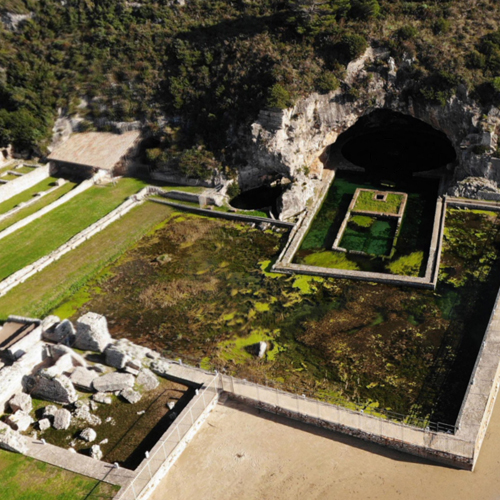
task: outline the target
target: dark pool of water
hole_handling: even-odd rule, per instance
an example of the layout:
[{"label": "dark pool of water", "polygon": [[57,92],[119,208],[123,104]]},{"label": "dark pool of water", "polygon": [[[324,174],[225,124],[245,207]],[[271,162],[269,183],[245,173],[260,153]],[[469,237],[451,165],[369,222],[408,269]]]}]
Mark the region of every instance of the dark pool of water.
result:
[{"label": "dark pool of water", "polygon": [[280,186],[274,187],[263,186],[245,191],[240,194],[231,200],[230,205],[237,209],[248,210],[257,210],[271,207],[270,208],[274,211],[276,208],[276,203],[282,192],[282,187]]}]

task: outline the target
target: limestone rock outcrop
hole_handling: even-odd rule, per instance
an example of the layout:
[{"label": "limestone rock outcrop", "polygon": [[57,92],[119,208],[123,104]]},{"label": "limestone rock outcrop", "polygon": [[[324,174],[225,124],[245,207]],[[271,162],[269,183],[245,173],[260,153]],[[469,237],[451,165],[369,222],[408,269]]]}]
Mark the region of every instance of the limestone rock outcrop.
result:
[{"label": "limestone rock outcrop", "polygon": [[[328,161],[329,146],[334,143],[340,135],[352,126],[362,117],[378,109],[387,109],[419,119],[445,134],[451,142],[457,155],[456,163],[448,166],[454,184],[466,177],[483,177],[496,183],[500,182],[500,159],[491,157],[498,140],[495,131],[500,125],[500,110],[494,107],[484,109],[468,95],[468,90],[460,85],[454,95],[442,103],[412,99],[411,93],[414,83],[407,75],[412,62],[409,58],[398,69],[387,53],[370,47],[361,58],[350,63],[347,68],[345,84],[341,89],[325,94],[313,93],[299,100],[293,107],[282,110],[273,109],[261,111],[257,120],[252,124],[250,135],[245,127],[238,137],[248,164],[239,169],[239,183],[243,190],[262,185],[271,176],[281,176],[292,180],[294,187],[282,200],[282,219],[306,207],[313,190],[306,189],[301,193],[298,187],[309,186],[315,178],[320,178],[324,167]],[[351,98],[345,88],[354,87],[363,80],[367,83],[360,93],[359,98]]]}]

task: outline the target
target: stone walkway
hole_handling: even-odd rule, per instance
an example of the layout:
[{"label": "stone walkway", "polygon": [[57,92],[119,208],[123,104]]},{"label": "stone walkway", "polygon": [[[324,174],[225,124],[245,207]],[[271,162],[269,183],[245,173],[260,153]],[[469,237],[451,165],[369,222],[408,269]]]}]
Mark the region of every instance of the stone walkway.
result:
[{"label": "stone walkway", "polygon": [[96,460],[78,453],[73,453],[65,449],[49,444],[42,444],[41,440],[37,440],[25,435],[24,440],[28,449],[27,456],[50,464],[78,474],[116,485],[122,486],[128,483],[134,476],[134,472],[124,468],[115,469],[111,464]]}]

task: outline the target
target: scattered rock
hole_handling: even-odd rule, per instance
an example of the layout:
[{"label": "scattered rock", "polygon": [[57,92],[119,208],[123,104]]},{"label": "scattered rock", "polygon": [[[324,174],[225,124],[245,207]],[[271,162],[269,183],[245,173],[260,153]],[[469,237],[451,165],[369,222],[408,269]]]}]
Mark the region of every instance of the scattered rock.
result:
[{"label": "scattered rock", "polygon": [[9,415],[6,420],[8,424],[14,430],[22,432],[26,431],[33,422],[32,417],[27,413],[21,410],[17,410],[14,414]]},{"label": "scattered rock", "polygon": [[124,370],[125,372],[130,374],[134,376],[135,377],[139,374],[139,370],[131,367],[130,366],[126,366]]},{"label": "scattered rock", "polygon": [[94,429],[90,428],[84,428],[80,433],[79,437],[83,440],[89,442],[91,442],[95,440],[97,436],[97,434]]},{"label": "scattered rock", "polygon": [[60,409],[55,412],[54,416],[53,427],[58,430],[64,430],[68,429],[71,423],[71,414],[68,410],[64,409]]},{"label": "scattered rock", "polygon": [[73,453],[77,453],[75,449],[70,447],[68,450],[69,452]]},{"label": "scattered rock", "polygon": [[121,397],[125,399],[128,403],[134,404],[140,401],[141,397],[142,397],[140,393],[131,389],[127,389],[121,392]]},{"label": "scattered rock", "polygon": [[144,367],[139,373],[136,380],[137,384],[141,386],[145,391],[149,391],[155,389],[159,384],[158,380],[152,371]]},{"label": "scattered rock", "polygon": [[95,378],[99,376],[97,372],[83,367],[77,367],[70,376],[71,381],[73,382],[74,386],[84,390],[90,391],[94,390],[93,389],[92,383]]},{"label": "scattered rock", "polygon": [[166,376],[168,373],[170,369],[170,364],[166,359],[162,358],[157,359],[151,363],[150,368],[153,372],[160,376]]},{"label": "scattered rock", "polygon": [[97,403],[93,400],[92,399],[89,403],[91,412],[92,411],[96,411],[98,408],[99,407]]},{"label": "scattered rock", "polygon": [[134,369],[139,369],[143,366],[141,360],[146,356],[149,351],[148,349],[134,344],[126,339],[121,339],[107,347],[105,352],[106,358],[106,364],[118,369],[122,369],[128,366]]},{"label": "scattered rock", "polygon": [[175,406],[175,402],[171,401],[167,403],[167,408],[168,406],[169,410],[173,410],[173,409]]},{"label": "scattered rock", "polygon": [[90,454],[91,458],[98,460],[101,460],[103,456],[103,454],[101,450],[99,445],[94,445],[91,447],[91,451]]},{"label": "scattered rock", "polygon": [[89,312],[77,320],[76,325],[75,347],[82,350],[98,352],[103,352],[112,340],[108,330],[106,318],[104,316],[91,312]]},{"label": "scattered rock", "polygon": [[51,356],[57,359],[68,354],[71,356],[72,362],[74,366],[82,366],[86,368],[87,364],[84,358],[79,354],[69,347],[62,344],[55,345],[51,345],[50,350]]},{"label": "scattered rock", "polygon": [[58,343],[61,342],[65,342],[69,344],[72,344],[74,340],[76,331],[73,325],[69,320],[65,319],[56,326],[55,327],[43,332],[43,338],[49,341]]},{"label": "scattered rock", "polygon": [[111,405],[109,404],[112,404],[112,400],[111,396],[101,392],[97,392],[99,393],[96,393],[92,396],[93,400],[99,403]]},{"label": "scattered rock", "polygon": [[104,445],[108,443],[110,441],[107,439],[108,438],[104,439],[101,441],[100,441],[99,445]]},{"label": "scattered rock", "polygon": [[106,367],[105,369],[104,365],[96,363],[97,364],[92,365],[90,368],[98,373],[105,373],[106,371]]},{"label": "scattered rock", "polygon": [[62,356],[58,358],[56,362],[51,366],[45,370],[45,375],[51,378],[65,373],[71,372],[74,368],[73,360],[70,353],[67,353]]},{"label": "scattered rock", "polygon": [[113,372],[100,376],[93,380],[93,386],[96,391],[101,392],[105,392],[122,391],[126,389],[134,387],[135,380],[134,376],[130,374],[124,373],[119,373]]},{"label": "scattered rock", "polygon": [[51,427],[51,423],[49,419],[48,418],[44,418],[38,421],[38,426],[40,431],[44,431]]},{"label": "scattered rock", "polygon": [[12,411],[15,412],[21,410],[29,414],[32,410],[32,399],[28,394],[24,393],[18,393],[9,401],[9,405]]},{"label": "scattered rock", "polygon": [[63,404],[67,404],[74,403],[78,398],[78,396],[71,380],[65,375],[59,375],[52,377],[43,370],[36,376],[34,386],[31,392],[32,396],[40,399]]},{"label": "scattered rock", "polygon": [[43,417],[45,418],[54,417],[55,413],[59,410],[58,409],[55,405],[49,405],[43,408]]},{"label": "scattered rock", "polygon": [[86,422],[90,425],[95,426],[101,425],[102,421],[97,415],[93,415],[90,411],[89,406],[85,405],[76,410],[73,414],[74,419],[82,420]]},{"label": "scattered rock", "polygon": [[14,431],[5,423],[0,421],[0,448],[10,451],[25,454],[28,452],[27,447],[21,435]]}]

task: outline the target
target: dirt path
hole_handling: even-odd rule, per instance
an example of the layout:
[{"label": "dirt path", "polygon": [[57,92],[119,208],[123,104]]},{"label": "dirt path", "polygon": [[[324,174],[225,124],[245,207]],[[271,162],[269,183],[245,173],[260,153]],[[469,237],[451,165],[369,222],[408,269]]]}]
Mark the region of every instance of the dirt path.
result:
[{"label": "dirt path", "polygon": [[257,410],[229,401],[224,405],[218,405],[207,422],[190,444],[153,495],[152,500],[295,500],[393,499],[430,500],[498,500],[500,496],[500,404],[496,405],[476,469],[473,473],[447,468],[352,438],[263,413],[257,415]]}]

